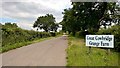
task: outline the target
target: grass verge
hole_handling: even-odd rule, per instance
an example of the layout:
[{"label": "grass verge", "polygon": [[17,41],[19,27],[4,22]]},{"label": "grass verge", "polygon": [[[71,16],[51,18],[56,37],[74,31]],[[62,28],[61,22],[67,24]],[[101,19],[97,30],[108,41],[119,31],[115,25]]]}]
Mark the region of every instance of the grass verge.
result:
[{"label": "grass verge", "polygon": [[[48,40],[56,37],[46,37],[48,38],[44,38],[36,39],[32,41],[22,42],[11,45],[7,45],[3,47],[0,47],[0,52],[2,52],[3,53],[8,51],[11,50],[25,46],[27,46],[27,45],[39,42],[46,40]],[[57,35],[59,36],[55,36],[58,37],[62,35]]]},{"label": "grass verge", "polygon": [[67,66],[118,66],[119,64],[118,65],[119,56],[118,58],[118,53],[111,51],[108,55],[107,52],[108,54],[107,50],[99,48],[94,48],[96,47],[92,48],[94,47],[91,48],[91,53],[89,53],[89,48],[85,46],[85,44],[84,39],[82,39],[74,37],[69,37],[68,40],[67,56]]}]

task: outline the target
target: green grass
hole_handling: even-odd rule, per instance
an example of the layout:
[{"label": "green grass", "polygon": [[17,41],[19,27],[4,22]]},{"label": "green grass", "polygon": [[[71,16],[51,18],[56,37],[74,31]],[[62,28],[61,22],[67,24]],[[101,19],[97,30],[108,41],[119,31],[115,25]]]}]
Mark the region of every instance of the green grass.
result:
[{"label": "green grass", "polygon": [[[24,42],[16,43],[12,45],[7,45],[3,47],[0,47],[0,52],[2,52],[3,53],[8,51],[11,50],[22,47],[23,46],[27,46],[27,45],[39,42],[50,39],[55,38],[55,37],[47,37],[49,38],[44,38],[36,39],[32,41]],[[59,35],[57,36],[56,37],[61,36]]]},{"label": "green grass", "polygon": [[119,61],[118,57],[118,53],[111,51],[108,55],[107,52],[108,54],[107,50],[99,48],[92,47],[91,49],[91,53],[89,53],[89,48],[85,46],[85,44],[84,39],[82,39],[74,37],[69,37],[68,41],[67,56],[67,66],[118,66],[118,59]]}]

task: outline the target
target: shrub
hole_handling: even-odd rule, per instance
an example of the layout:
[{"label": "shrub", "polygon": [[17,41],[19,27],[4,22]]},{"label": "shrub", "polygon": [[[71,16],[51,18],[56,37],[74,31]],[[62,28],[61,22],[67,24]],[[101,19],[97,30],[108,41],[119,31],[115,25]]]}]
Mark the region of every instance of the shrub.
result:
[{"label": "shrub", "polygon": [[50,32],[51,36],[56,36],[56,33],[54,32]]},{"label": "shrub", "polygon": [[24,30],[15,26],[12,26],[11,28],[12,23],[11,25],[9,24],[5,25],[2,25],[2,46],[12,45],[13,44],[23,42],[31,41],[36,39],[50,37],[51,36],[50,33],[44,32],[38,32],[31,30]]},{"label": "shrub", "polygon": [[114,37],[115,41],[114,39],[115,43],[114,46],[116,47],[113,49],[120,52],[120,26],[118,25],[114,26],[112,26],[112,27],[107,29],[103,29],[99,30],[100,31],[95,34],[104,35],[104,34],[107,35],[114,35]]},{"label": "shrub", "polygon": [[81,35],[80,36],[81,32],[80,31],[75,33],[75,37],[80,37]]},{"label": "shrub", "polygon": [[75,33],[75,37],[79,37],[83,38],[90,33],[87,32],[89,31],[79,31]]}]

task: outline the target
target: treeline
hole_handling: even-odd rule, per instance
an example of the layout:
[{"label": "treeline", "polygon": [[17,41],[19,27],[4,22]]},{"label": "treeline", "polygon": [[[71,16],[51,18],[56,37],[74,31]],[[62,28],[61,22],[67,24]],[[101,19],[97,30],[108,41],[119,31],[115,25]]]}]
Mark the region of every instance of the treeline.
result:
[{"label": "treeline", "polygon": [[57,36],[55,35],[59,33],[51,33],[45,32],[41,32],[30,30],[25,30],[18,27],[17,24],[13,23],[14,24],[9,23],[5,23],[5,25],[2,25],[2,46],[3,48],[7,46],[12,46],[14,44],[23,42],[32,41],[36,39],[44,38],[52,36]]},{"label": "treeline", "polygon": [[[85,35],[90,34],[103,34],[108,35],[108,34],[110,35],[111,34],[115,36],[115,50],[117,50],[118,51],[120,47],[120,41],[119,43],[120,37],[120,31],[119,33],[120,27],[120,15],[118,14],[120,11],[120,6],[115,2],[72,2],[73,7],[68,9],[65,9],[63,13],[64,14],[63,19],[61,22],[61,23],[63,27],[63,31],[67,32],[72,35],[75,36],[79,37],[80,36],[85,37]],[[112,26],[113,23],[114,25],[114,27],[110,27]],[[101,27],[102,25],[103,26],[102,28],[104,29],[101,29]],[[108,28],[109,26],[109,30]]]}]

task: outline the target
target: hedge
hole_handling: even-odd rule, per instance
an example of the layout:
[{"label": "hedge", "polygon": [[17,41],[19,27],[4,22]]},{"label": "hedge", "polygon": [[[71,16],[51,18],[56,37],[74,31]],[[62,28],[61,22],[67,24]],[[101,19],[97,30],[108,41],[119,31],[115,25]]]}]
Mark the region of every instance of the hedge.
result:
[{"label": "hedge", "polygon": [[96,34],[103,35],[114,35],[114,40],[115,38],[114,42],[115,41],[114,47],[115,45],[114,49],[115,51],[119,51],[120,53],[120,26],[118,25],[114,25],[116,26],[112,26],[112,27],[107,29],[103,29],[99,30]]}]

